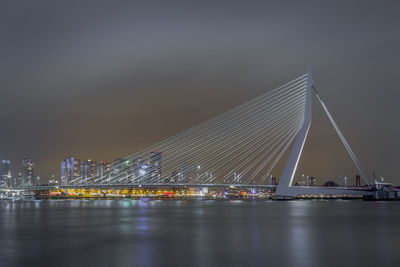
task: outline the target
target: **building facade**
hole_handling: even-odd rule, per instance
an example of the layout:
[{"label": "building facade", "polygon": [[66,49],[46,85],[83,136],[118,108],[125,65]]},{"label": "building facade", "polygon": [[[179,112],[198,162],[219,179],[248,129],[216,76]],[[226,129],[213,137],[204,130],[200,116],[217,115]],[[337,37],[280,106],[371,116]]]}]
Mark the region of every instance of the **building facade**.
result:
[{"label": "building facade", "polygon": [[31,186],[36,185],[36,181],[37,181],[34,177],[34,163],[32,159],[33,158],[24,158],[22,162],[22,186]]},{"label": "building facade", "polygon": [[111,164],[104,160],[100,160],[98,165],[97,166],[97,176],[100,177],[100,178],[109,174],[111,166]]},{"label": "building facade", "polygon": [[86,178],[92,177],[96,175],[97,175],[97,165],[96,161],[89,159],[85,159],[80,166],[80,173],[81,177]]},{"label": "building facade", "polygon": [[150,164],[149,169],[150,179],[150,183],[161,183],[163,182],[162,177],[162,157],[161,152],[151,152],[150,155]]},{"label": "building facade", "polygon": [[0,187],[7,187],[7,188],[11,187],[12,183],[11,182],[11,177],[10,160],[3,160],[1,161],[0,170]]},{"label": "building facade", "polygon": [[67,185],[74,184],[73,180],[77,179],[80,175],[80,160],[72,157],[69,157],[64,159],[61,164],[61,185]]},{"label": "building facade", "polygon": [[14,186],[22,186],[23,183],[22,178],[22,172],[18,172],[16,176],[14,176]]}]

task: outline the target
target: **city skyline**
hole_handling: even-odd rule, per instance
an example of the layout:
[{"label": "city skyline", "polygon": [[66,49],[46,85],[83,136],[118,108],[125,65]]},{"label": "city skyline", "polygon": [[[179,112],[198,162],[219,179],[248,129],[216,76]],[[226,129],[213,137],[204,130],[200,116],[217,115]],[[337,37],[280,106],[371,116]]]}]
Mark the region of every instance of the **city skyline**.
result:
[{"label": "city skyline", "polygon": [[[342,185],[345,187],[353,185],[357,189],[352,193],[358,195],[363,186],[369,187],[377,182],[374,172],[373,178],[367,174],[350,147],[314,86],[311,68],[309,67],[308,72],[279,87],[218,116],[137,153],[124,158],[116,158],[112,164],[102,160],[98,163],[92,159],[79,159],[67,156],[61,163],[60,186],[76,185],[81,186],[110,184],[114,185],[129,184],[138,186],[144,184],[232,184],[244,186],[263,185],[275,185],[279,168],[285,167],[279,180],[278,191],[289,189],[291,184],[315,187],[317,178],[321,184],[327,177],[317,177],[302,173],[300,182],[296,175],[297,163],[302,153],[303,146],[312,118],[311,109],[313,92],[319,101],[359,171],[353,182],[350,174],[328,179],[324,186]],[[23,160],[23,171],[22,182],[17,186],[39,185],[39,177],[34,181],[33,160],[29,158]],[[10,183],[10,161],[3,161],[2,169],[4,186],[8,187]],[[280,161],[296,136],[296,138],[286,164]],[[283,194],[301,194],[298,190],[304,190],[295,186],[292,191]],[[329,188],[322,190],[328,194],[336,190],[340,194],[342,189]],[[190,170],[189,178],[184,173],[183,168]],[[160,151],[165,152],[166,160],[164,161]],[[360,186],[361,176],[365,185]],[[350,193],[351,188],[347,188],[345,193]],[[163,170],[163,166],[168,168]]]}]

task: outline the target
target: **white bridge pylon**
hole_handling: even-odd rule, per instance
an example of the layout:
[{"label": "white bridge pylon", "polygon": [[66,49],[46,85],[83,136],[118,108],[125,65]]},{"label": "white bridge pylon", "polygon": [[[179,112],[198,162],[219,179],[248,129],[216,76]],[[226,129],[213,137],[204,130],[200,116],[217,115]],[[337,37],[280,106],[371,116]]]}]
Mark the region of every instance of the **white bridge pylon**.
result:
[{"label": "white bridge pylon", "polygon": [[311,68],[309,65],[307,74],[306,99],[304,113],[304,120],[300,130],[296,137],[296,139],[283,172],[279,183],[275,193],[276,196],[289,196],[293,197],[301,195],[318,194],[353,194],[360,195],[360,190],[349,190],[345,188],[308,187],[302,186],[292,186],[294,176],[296,172],[299,162],[307,137],[311,125],[312,117],[312,92],[314,92],[318,100],[322,106],[333,127],[340,138],[346,149],[356,166],[366,185],[370,184],[368,177],[356,156],[328,110],[325,104],[320,97],[314,85]]},{"label": "white bridge pylon", "polygon": [[279,87],[200,124],[133,154],[115,161],[112,165],[99,168],[95,174],[82,175],[74,179],[62,179],[67,182],[63,186],[118,185],[150,185],[163,184],[180,185],[184,184],[193,185],[244,185],[255,186],[270,185],[275,168],[294,142],[275,194],[286,196],[293,196],[306,193],[312,189],[291,186],[292,182],[307,136],[311,123],[311,97],[313,89],[328,116],[331,122],[359,170],[366,184],[368,184],[367,177],[356,157],[320,98],[313,84],[311,69],[307,73]]}]

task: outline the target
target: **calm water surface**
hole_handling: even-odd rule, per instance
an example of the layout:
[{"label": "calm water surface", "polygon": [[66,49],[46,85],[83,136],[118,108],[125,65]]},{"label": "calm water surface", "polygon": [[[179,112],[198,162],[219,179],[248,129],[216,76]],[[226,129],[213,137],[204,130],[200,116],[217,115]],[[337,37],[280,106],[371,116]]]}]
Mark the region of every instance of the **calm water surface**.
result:
[{"label": "calm water surface", "polygon": [[90,200],[8,201],[2,200],[0,204],[0,266],[267,266],[400,266],[400,202],[326,201],[296,201],[276,202],[272,201],[176,200]]}]

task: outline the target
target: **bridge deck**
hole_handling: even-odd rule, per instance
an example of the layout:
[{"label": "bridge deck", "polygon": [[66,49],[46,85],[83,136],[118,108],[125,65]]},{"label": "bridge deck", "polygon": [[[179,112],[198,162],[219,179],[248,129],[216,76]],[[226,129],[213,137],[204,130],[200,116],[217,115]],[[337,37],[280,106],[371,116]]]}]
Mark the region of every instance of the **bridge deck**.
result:
[{"label": "bridge deck", "polygon": [[50,186],[37,186],[15,187],[11,189],[18,190],[30,190],[34,191],[39,190],[43,190],[66,189],[100,189],[102,188],[107,189],[130,188],[139,188],[143,187],[146,188],[169,187],[194,187],[198,188],[207,187],[222,188],[226,187],[227,188],[231,187],[238,188],[254,188],[275,189],[277,185],[256,185],[234,184],[94,184],[92,185],[72,185]]}]

